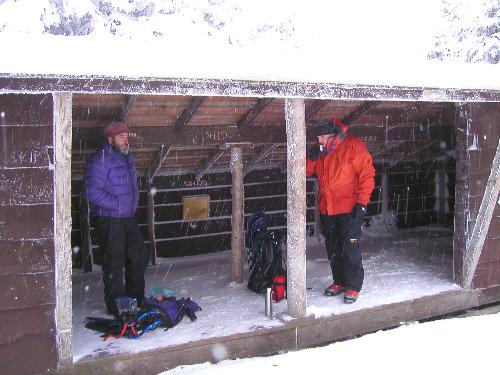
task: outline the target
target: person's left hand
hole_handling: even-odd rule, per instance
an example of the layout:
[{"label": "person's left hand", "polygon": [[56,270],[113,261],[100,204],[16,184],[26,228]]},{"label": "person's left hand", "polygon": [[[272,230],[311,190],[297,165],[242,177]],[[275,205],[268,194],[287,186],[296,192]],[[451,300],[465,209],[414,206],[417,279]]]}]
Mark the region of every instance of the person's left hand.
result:
[{"label": "person's left hand", "polygon": [[357,202],[353,209],[352,213],[355,219],[359,221],[360,222],[362,221],[367,212],[367,206],[363,205]]}]

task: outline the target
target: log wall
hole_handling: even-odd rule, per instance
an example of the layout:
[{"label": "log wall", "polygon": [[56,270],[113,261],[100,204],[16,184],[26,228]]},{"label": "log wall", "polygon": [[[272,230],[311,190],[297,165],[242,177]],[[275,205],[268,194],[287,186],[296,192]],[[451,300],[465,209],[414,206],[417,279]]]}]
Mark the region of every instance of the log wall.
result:
[{"label": "log wall", "polygon": [[[201,180],[196,180],[194,175],[164,176],[155,177],[152,185],[156,188],[154,215],[157,257],[174,257],[195,255],[227,250],[231,249],[231,173],[206,174]],[[383,207],[381,185],[382,173],[387,173],[389,192],[387,206],[394,214],[395,225],[399,228],[436,224],[439,216],[436,178],[442,164],[436,160],[425,160],[399,163],[392,167],[376,165],[375,187],[369,204],[366,220],[369,226],[371,217],[382,213]],[[270,215],[270,229],[285,231],[286,225],[286,175],[277,169],[251,171],[244,179],[245,189],[244,200],[245,216],[262,209]],[[210,197],[209,220],[186,222],[182,220],[182,196],[203,195],[207,193]],[[74,249],[80,249],[82,242],[80,223],[80,203],[82,187],[82,180],[73,180],[72,185],[72,218],[73,222],[72,245]],[[440,224],[453,226],[454,192],[454,158],[448,158],[446,162],[446,196],[445,221]],[[136,216],[146,244],[149,244],[146,183],[140,179],[140,197],[139,206]],[[314,234],[314,208],[315,198],[313,177],[307,180],[307,223],[308,235]],[[81,251],[74,251],[73,267],[82,267]],[[94,263],[100,264],[100,256],[94,241],[93,250]],[[91,227],[91,238],[95,235]]]},{"label": "log wall", "polygon": [[54,194],[53,113],[53,101],[51,95],[0,95],[0,322],[0,368],[3,374],[23,374],[40,373],[55,367],[57,362],[55,328],[54,221]]}]

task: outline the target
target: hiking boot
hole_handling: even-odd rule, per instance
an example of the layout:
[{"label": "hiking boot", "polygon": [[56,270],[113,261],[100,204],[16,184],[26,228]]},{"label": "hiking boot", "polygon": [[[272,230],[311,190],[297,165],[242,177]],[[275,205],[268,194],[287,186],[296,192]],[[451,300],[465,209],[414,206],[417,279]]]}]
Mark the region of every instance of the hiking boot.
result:
[{"label": "hiking boot", "polygon": [[342,286],[334,283],[327,288],[325,290],[324,295],[327,296],[335,296],[341,294],[346,289]]},{"label": "hiking boot", "polygon": [[344,296],[344,303],[351,304],[349,303],[354,303],[357,299],[359,295],[359,292],[351,289],[349,289],[345,291]]}]

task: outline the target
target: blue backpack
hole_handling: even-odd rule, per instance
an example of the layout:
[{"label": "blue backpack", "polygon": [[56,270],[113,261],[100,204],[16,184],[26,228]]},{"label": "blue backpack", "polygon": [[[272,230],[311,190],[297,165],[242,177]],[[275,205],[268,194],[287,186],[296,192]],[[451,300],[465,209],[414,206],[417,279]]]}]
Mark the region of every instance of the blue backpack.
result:
[{"label": "blue backpack", "polygon": [[167,297],[160,301],[155,298],[145,298],[145,304],[158,310],[162,313],[160,316],[162,323],[161,325],[167,328],[171,328],[178,324],[186,314],[192,322],[197,319],[196,314],[197,311],[202,311],[201,307],[195,302],[188,297],[187,299],[184,298],[176,299],[176,297]]}]

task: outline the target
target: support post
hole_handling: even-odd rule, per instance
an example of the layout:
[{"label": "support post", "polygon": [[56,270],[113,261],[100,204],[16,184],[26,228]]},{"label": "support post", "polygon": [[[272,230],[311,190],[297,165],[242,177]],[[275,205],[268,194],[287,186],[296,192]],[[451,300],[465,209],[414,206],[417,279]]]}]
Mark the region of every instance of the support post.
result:
[{"label": "support post", "polygon": [[149,245],[149,258],[152,266],[156,264],[156,241],[155,234],[154,201],[154,188],[149,184],[147,195],[148,199],[148,223]]},{"label": "support post", "polygon": [[287,143],[287,292],[288,314],[294,318],[306,317],[306,188],[306,140],[305,107],[303,99],[285,99],[285,108]]},{"label": "support post", "polygon": [[232,216],[231,220],[232,230],[231,240],[232,256],[232,280],[237,283],[243,283],[243,261],[244,239],[244,196],[243,173],[242,152],[241,148],[236,147],[231,149],[231,157],[230,166],[232,177]]},{"label": "support post", "polygon": [[469,235],[469,196],[470,192],[469,181],[469,173],[470,157],[467,144],[470,131],[470,124],[471,120],[470,115],[470,104],[464,103],[457,103],[455,113],[456,141],[455,147],[456,153],[455,190],[454,223],[453,246],[453,281],[463,287],[464,277],[463,279],[464,262]]},{"label": "support post", "polygon": [[53,114],[55,166],[54,179],[55,207],[54,229],[55,253],[55,280],[56,302],[55,314],[56,338],[56,348],[59,365],[72,363],[72,282],[71,219],[71,155],[72,133],[72,93],[53,93]]}]

